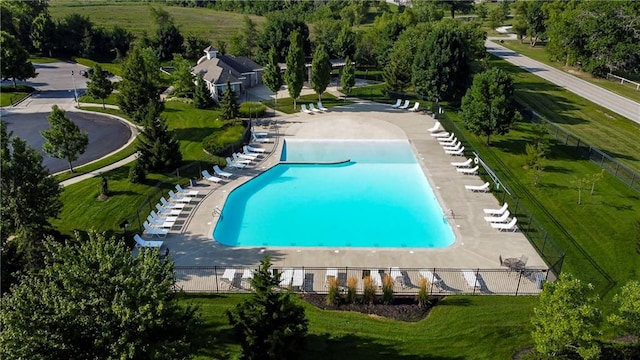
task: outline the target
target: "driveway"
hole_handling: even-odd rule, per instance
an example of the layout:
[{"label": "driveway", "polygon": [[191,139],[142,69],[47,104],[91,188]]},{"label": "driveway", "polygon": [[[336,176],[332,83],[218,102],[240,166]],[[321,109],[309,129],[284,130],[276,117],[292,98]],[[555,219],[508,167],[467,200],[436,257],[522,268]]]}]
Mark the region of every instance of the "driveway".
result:
[{"label": "driveway", "polygon": [[510,50],[490,40],[486,40],[485,45],[488,52],[503,59],[561,87],[633,121],[640,124],[640,104],[571,75],[556,69]]}]

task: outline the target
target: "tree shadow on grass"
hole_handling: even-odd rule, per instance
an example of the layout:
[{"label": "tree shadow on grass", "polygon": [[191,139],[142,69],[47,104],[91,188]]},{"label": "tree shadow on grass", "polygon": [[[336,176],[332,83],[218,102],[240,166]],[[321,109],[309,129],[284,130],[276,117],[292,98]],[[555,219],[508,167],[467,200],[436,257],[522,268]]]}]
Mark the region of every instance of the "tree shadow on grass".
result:
[{"label": "tree shadow on grass", "polygon": [[203,141],[206,137],[214,133],[223,130],[219,127],[207,127],[203,128],[201,127],[197,128],[182,128],[174,129],[171,131],[174,138],[179,141],[184,140],[199,142]]}]

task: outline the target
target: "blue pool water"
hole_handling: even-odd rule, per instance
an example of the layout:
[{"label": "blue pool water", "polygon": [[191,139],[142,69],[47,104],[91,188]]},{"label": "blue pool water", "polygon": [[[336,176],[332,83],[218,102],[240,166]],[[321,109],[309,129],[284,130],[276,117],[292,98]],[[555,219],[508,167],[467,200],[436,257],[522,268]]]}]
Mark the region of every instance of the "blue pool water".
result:
[{"label": "blue pool water", "polygon": [[[319,247],[431,248],[447,247],[454,242],[453,232],[444,218],[442,210],[407,141],[300,141],[286,140],[281,159],[282,163],[256,177],[230,193],[214,232],[214,238],[220,243],[230,246]],[[294,162],[335,162],[349,160],[351,161],[335,164],[294,164]]]}]

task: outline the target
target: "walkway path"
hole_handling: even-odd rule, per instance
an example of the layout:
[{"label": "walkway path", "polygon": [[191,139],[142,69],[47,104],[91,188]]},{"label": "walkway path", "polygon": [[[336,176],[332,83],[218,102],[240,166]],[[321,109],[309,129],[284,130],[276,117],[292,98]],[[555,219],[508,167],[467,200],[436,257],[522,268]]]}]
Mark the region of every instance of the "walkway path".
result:
[{"label": "walkway path", "polygon": [[610,110],[635,122],[640,124],[640,104],[595,85],[547,65],[517,53],[490,40],[486,40],[485,45],[488,52],[503,59],[563,88]]}]

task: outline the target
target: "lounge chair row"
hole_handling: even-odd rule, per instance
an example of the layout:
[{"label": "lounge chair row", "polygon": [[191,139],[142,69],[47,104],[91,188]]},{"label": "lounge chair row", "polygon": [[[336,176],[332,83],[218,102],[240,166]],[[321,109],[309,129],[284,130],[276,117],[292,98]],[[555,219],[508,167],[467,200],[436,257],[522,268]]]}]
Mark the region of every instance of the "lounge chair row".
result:
[{"label": "lounge chair row", "polygon": [[328,112],[329,110],[322,105],[322,101],[317,103],[317,109],[314,104],[315,103],[312,103],[308,104],[308,110],[306,104],[302,104],[301,107],[301,112],[304,113],[308,114],[320,112]]},{"label": "lounge chair row", "polygon": [[188,189],[183,189],[178,183],[175,187],[176,191],[168,190],[169,201],[165,197],[161,197],[160,202],[156,204],[156,211],[152,210],[143,224],[145,234],[152,236],[165,237],[174,226],[185,206],[198,197],[200,191]]},{"label": "lounge chair row", "polygon": [[485,216],[484,219],[489,223],[492,228],[497,229],[501,231],[517,231],[517,219],[515,216],[508,220],[511,215],[508,209],[508,203],[505,202],[501,208],[497,209],[483,209],[484,213],[490,216]]},{"label": "lounge chair row", "polygon": [[415,102],[413,107],[409,108],[410,102],[410,100],[405,100],[403,104],[402,99],[397,99],[396,103],[390,106],[393,108],[402,109],[407,109],[410,111],[415,112],[419,111],[419,106],[420,106],[419,102]]},{"label": "lounge chair row", "polygon": [[[246,145],[243,148],[243,152],[233,153],[233,159],[227,157],[226,159],[228,167],[239,169],[241,169],[249,165],[251,162],[256,161],[267,151],[262,148],[253,147]],[[231,172],[222,170],[217,164],[213,168],[214,176],[206,169],[201,171],[204,180],[215,183],[220,183],[221,181],[231,179],[235,174]]]}]

